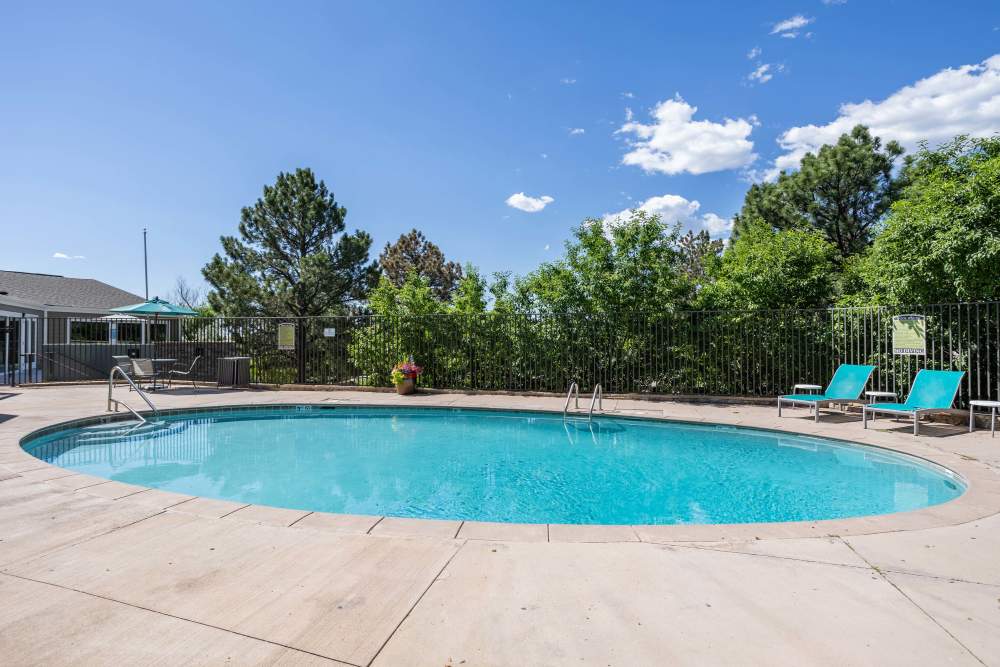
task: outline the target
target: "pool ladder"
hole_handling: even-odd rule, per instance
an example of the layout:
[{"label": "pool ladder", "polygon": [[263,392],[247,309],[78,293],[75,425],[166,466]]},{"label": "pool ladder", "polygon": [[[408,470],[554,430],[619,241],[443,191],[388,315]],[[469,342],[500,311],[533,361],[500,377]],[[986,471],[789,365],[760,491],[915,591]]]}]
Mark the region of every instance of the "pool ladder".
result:
[{"label": "pool ladder", "polygon": [[116,374],[120,375],[137,393],[150,409],[155,416],[159,416],[159,412],[153,404],[146,393],[142,391],[121,367],[116,365],[111,370],[109,377],[107,411],[119,412],[119,406],[123,406],[137,418],[141,424],[147,423],[147,420],[135,410],[124,402],[112,397],[112,393]]},{"label": "pool ladder", "polygon": [[[574,399],[574,409],[579,411],[579,388],[577,382],[573,381],[570,386],[567,393],[563,411],[564,420],[568,416],[570,400]],[[603,411],[603,391],[600,383],[595,385],[590,406],[588,413],[588,420],[592,420],[595,408],[599,411]]]}]

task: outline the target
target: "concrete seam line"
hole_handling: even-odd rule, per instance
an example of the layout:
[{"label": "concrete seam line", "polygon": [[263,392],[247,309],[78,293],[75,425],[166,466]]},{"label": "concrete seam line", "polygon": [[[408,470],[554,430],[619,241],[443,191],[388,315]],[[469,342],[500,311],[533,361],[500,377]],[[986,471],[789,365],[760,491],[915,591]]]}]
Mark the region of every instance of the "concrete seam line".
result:
[{"label": "concrete seam line", "polygon": [[465,522],[466,521],[462,520],[457,528],[454,537],[453,535],[453,539],[458,539],[458,536]]},{"label": "concrete seam line", "polygon": [[402,625],[409,617],[413,611],[420,603],[431,588],[440,578],[442,574],[447,568],[453,560],[469,541],[463,541],[455,550],[445,563],[439,570],[396,626],[392,630],[369,661],[366,663],[365,667],[369,667],[377,658]]},{"label": "concrete seam line", "polygon": [[112,499],[113,502],[116,502],[126,498],[129,498],[139,494],[148,492],[152,490],[151,488],[143,488],[139,490],[132,492],[120,497]]},{"label": "concrete seam line", "polygon": [[241,506],[237,508],[218,517],[219,519],[227,517],[249,506],[252,505],[248,503]]},{"label": "concrete seam line", "polygon": [[183,500],[171,504],[164,507],[164,511],[175,508],[177,506],[195,499],[197,497],[190,497]]},{"label": "concrete seam line", "polygon": [[892,568],[883,568],[882,571],[889,573],[935,580],[971,584],[969,585],[983,586],[1000,589],[1000,583],[994,583],[982,581],[977,581],[955,577],[903,570]]},{"label": "concrete seam line", "polygon": [[166,510],[162,510],[120,526],[116,526],[104,531],[72,543],[61,545],[43,553],[28,557],[20,560],[16,559],[12,561],[4,563],[0,563],[0,567],[5,568],[17,564],[27,564],[55,553],[78,546],[95,539],[111,534],[115,532],[135,525],[149,519],[160,515],[166,513]]},{"label": "concrete seam line", "polygon": [[950,637],[970,655],[985,667],[988,664],[983,660],[931,614],[918,604],[895,583],[884,574],[880,569],[873,565],[861,554],[857,551],[847,541],[837,537],[860,558],[869,565],[872,571],[895,590]]},{"label": "concrete seam line", "polygon": [[362,667],[355,663],[351,663],[303,649],[208,623],[162,611],[73,587],[6,572],[0,575],[73,592],[117,604],[185,622],[191,623],[223,632],[239,636],[310,655],[334,662],[355,667]]},{"label": "concrete seam line", "polygon": [[[71,490],[74,492],[79,492],[85,489],[87,489],[104,484],[108,483],[113,480],[104,479],[104,480],[73,489]],[[56,479],[61,479],[60,477]]]},{"label": "concrete seam line", "polygon": [[291,527],[293,526],[300,521],[311,515],[315,513],[316,512],[310,511],[305,514],[297,519],[287,526],[287,527]]},{"label": "concrete seam line", "polygon": [[[677,543],[649,543],[682,548],[695,549],[735,555],[746,556],[770,558],[830,566],[851,568],[856,569],[869,569],[871,565],[853,565],[846,563],[837,563],[798,557],[730,550],[704,545]],[[807,539],[816,539],[814,538],[804,538]]]},{"label": "concrete seam line", "polygon": [[170,506],[165,509],[170,509],[175,508],[182,504],[190,502],[199,498],[199,496],[193,496],[183,500],[182,500]]},{"label": "concrete seam line", "polygon": [[371,534],[373,529],[386,518],[385,516],[381,516],[372,525],[366,532],[366,534],[370,535]]}]

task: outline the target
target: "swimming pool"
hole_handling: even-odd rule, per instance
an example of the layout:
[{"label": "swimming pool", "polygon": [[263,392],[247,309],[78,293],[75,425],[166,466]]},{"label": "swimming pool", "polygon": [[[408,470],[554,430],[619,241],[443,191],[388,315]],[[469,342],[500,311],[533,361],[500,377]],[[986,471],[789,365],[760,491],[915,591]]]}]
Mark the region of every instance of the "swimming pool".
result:
[{"label": "swimming pool", "polygon": [[711,524],[816,520],[891,513],[937,505],[962,495],[964,483],[951,472],[920,459],[838,441],[740,427],[609,417],[564,420],[561,414],[437,408],[388,408],[298,405],[166,412],[156,424],[138,427],[132,422],[99,423],[48,431],[25,439],[23,449],[44,461],[82,473],[185,494],[303,510],[402,517],[529,523],[607,524]]}]

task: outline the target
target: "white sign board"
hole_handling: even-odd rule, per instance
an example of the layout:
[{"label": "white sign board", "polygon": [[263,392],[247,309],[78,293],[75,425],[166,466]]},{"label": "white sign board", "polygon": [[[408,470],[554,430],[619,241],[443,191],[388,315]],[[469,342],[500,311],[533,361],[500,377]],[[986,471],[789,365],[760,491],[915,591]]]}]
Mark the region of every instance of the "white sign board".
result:
[{"label": "white sign board", "polygon": [[334,328],[324,328],[323,331],[323,336],[328,338],[333,337],[335,337],[336,333],[336,329]]},{"label": "white sign board", "polygon": [[892,340],[893,353],[899,355],[926,355],[926,324],[924,315],[910,314],[912,315],[901,315],[893,317]]},{"label": "white sign board", "polygon": [[277,334],[277,350],[295,350],[295,337],[296,325],[289,323],[283,323],[278,325]]}]

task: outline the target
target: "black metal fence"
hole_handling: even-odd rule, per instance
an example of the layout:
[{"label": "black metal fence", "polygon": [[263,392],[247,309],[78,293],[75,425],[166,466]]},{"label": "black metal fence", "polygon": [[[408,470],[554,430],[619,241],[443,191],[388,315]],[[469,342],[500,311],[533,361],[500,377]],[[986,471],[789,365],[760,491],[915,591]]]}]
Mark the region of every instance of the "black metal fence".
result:
[{"label": "black metal fence", "polygon": [[[89,320],[39,319],[33,329],[36,347],[13,368],[8,355],[4,378],[11,383],[107,378],[112,355],[133,353],[185,367],[201,355],[193,376],[202,381],[215,381],[219,357],[249,356],[252,383],[387,386],[392,365],[410,355],[425,369],[418,383],[429,388],[561,392],[575,379],[584,392],[599,382],[607,393],[640,393],[677,395],[770,396],[790,391],[795,382],[825,384],[839,363],[872,363],[879,366],[869,388],[905,394],[917,370],[924,368],[967,370],[959,402],[975,398],[1000,399],[1000,302],[939,305],[760,311],[696,311],[657,316],[635,314],[565,317],[496,313],[402,317],[358,316],[305,318],[182,318],[154,331],[151,324],[114,328],[107,318]],[[892,348],[892,316],[912,313],[926,316],[926,355],[896,355]]]}]

